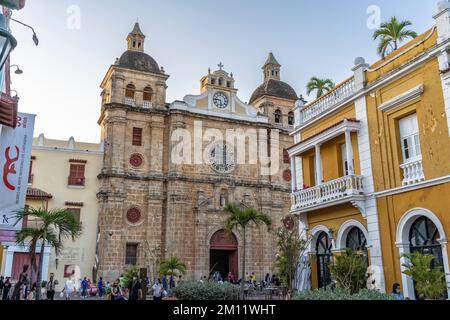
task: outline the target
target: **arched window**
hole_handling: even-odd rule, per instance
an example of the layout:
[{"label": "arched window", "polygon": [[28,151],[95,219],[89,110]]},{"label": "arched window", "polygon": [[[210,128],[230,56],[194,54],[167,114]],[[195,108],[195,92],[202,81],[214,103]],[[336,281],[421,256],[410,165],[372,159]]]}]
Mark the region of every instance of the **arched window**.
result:
[{"label": "arched window", "polygon": [[275,123],[279,124],[282,123],[282,114],[280,110],[278,109],[277,109],[274,114],[275,119]]},{"label": "arched window", "polygon": [[135,94],[136,88],[133,84],[128,84],[130,85],[127,85],[125,92],[125,97],[130,99],[134,99],[135,98]]},{"label": "arched window", "polygon": [[442,249],[441,245],[438,240],[440,236],[439,232],[436,226],[431,220],[426,217],[420,217],[415,221],[411,227],[409,238],[411,252],[419,252],[425,254],[433,255],[435,258],[432,263],[432,266],[438,268],[443,268],[443,264]]},{"label": "arched window", "polygon": [[332,243],[327,233],[322,231],[318,236],[316,243],[316,256],[317,262],[318,284],[319,288],[325,288],[330,285],[332,281],[329,266],[332,261]]},{"label": "arched window", "polygon": [[367,240],[362,230],[356,226],[352,228],[349,230],[346,241],[346,248],[350,249],[354,251],[363,252],[367,252]]},{"label": "arched window", "polygon": [[293,112],[289,112],[288,117],[288,125],[294,125],[294,114]]},{"label": "arched window", "polygon": [[[435,256],[431,263],[432,268],[440,269],[444,272],[444,264],[442,252],[442,246],[439,242],[440,236],[439,232],[436,226],[429,218],[422,216],[415,221],[411,227],[409,237],[410,251],[411,253],[418,252],[423,254]],[[447,300],[447,290],[441,294]],[[415,298],[420,298],[418,293],[415,289]]]},{"label": "arched window", "polygon": [[148,86],[144,89],[143,94],[143,100],[149,102],[153,101],[152,100],[153,93],[153,89],[150,87]]}]

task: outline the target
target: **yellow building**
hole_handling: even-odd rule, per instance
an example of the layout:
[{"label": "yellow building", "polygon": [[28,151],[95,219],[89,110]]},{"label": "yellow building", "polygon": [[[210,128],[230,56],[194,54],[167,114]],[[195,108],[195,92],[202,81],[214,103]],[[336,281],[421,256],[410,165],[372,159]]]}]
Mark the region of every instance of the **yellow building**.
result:
[{"label": "yellow building", "polygon": [[295,111],[295,128],[292,134],[296,143],[289,151],[294,178],[292,183],[293,193],[292,213],[300,217],[300,227],[307,230],[312,237],[310,248],[313,287],[326,287],[331,281],[328,266],[333,256],[349,248],[366,251],[375,286],[389,293],[394,283],[400,283],[406,297],[415,298],[413,280],[402,273],[403,253],[418,251],[435,254],[434,263],[445,271],[447,283],[450,289],[450,273],[446,233],[450,235],[450,216],[447,211],[450,206],[450,138],[450,11],[449,2],[439,2],[435,26],[418,37],[371,66],[361,58],[356,59],[352,77],[338,85],[330,92],[306,106],[298,102]]},{"label": "yellow building", "polygon": [[[86,276],[92,279],[95,273],[98,218],[99,209],[96,195],[99,189],[99,184],[97,176],[100,172],[103,159],[103,145],[99,144],[76,142],[73,137],[68,141],[46,139],[42,133],[38,138],[34,138],[26,205],[35,208],[60,209],[67,209],[75,214],[82,224],[83,231],[81,237],[73,243],[72,239],[65,241],[63,251],[57,256],[50,247],[46,247],[43,259],[43,280],[47,280],[50,273],[54,273],[59,283],[65,283],[65,277],[75,271],[75,277]],[[4,248],[4,263],[2,274],[16,278],[20,272],[23,264],[28,264],[27,248],[11,244]],[[25,221],[24,225],[32,226],[34,221]]]}]

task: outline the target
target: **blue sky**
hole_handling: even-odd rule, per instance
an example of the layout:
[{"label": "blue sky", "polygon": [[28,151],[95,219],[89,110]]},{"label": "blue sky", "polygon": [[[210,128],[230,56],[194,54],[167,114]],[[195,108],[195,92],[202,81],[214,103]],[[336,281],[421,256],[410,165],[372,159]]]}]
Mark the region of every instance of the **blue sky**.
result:
[{"label": "blue sky", "polygon": [[[171,77],[168,81],[168,102],[182,98],[187,94],[198,94],[199,80],[210,67],[214,70],[219,62],[223,62],[227,71],[234,73],[240,98],[247,102],[252,92],[263,81],[261,67],[271,50],[282,65],[282,79],[292,85],[299,94],[305,94],[305,84],[311,76],[328,77],[338,82],[350,76],[355,57],[362,56],[369,62],[377,61],[376,44],[371,38],[373,31],[367,27],[369,5],[379,5],[383,22],[393,15],[413,22],[413,29],[421,33],[435,24],[432,17],[436,10],[437,0],[347,0],[343,1],[271,0],[145,0],[35,0],[27,2],[25,9],[14,13],[13,17],[33,26],[38,34],[40,45],[36,48],[31,39],[31,31],[12,22],[11,27],[20,44],[12,54],[12,63],[20,65],[25,74],[13,76],[12,88],[18,91],[20,98],[20,111],[38,114],[35,135],[43,133],[50,138],[67,139],[73,135],[77,141],[99,142],[100,136],[97,122],[100,110],[100,83],[108,68],[126,49],[125,39],[137,18],[146,37],[146,52],[153,56]],[[67,28],[68,8],[75,4],[80,10],[80,29]]]}]

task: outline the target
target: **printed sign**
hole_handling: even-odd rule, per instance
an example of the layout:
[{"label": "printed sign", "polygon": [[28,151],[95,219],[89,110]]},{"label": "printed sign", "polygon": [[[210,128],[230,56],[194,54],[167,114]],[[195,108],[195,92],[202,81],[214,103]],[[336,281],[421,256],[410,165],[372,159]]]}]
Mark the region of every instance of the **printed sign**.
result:
[{"label": "printed sign", "polygon": [[14,225],[16,221],[15,216],[18,211],[24,208],[26,195],[28,184],[33,136],[35,119],[35,115],[19,113],[16,128],[3,127],[0,136],[0,229],[7,230],[21,230],[21,224]]}]

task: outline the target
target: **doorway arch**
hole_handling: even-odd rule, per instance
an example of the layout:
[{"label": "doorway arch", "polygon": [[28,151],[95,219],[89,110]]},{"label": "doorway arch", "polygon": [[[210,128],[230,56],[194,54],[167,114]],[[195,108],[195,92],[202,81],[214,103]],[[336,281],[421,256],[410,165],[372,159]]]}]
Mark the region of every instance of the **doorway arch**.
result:
[{"label": "doorway arch", "polygon": [[231,235],[231,237],[226,234],[225,230],[219,230],[213,234],[210,240],[210,274],[212,275],[218,272],[223,279],[227,278],[229,273],[231,272],[235,280],[237,280],[239,275],[238,272],[238,240],[234,234]]}]

